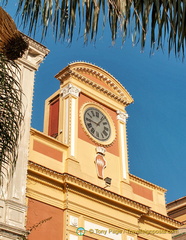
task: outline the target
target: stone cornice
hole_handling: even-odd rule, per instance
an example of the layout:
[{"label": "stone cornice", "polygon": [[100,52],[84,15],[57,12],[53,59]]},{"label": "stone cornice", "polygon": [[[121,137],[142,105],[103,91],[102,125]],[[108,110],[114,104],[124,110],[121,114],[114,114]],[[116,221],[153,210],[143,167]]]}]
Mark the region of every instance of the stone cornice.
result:
[{"label": "stone cornice", "polygon": [[[107,71],[103,70],[104,72],[104,74],[100,73],[100,72],[95,70],[91,68],[83,67],[74,67],[73,69],[77,71],[90,73],[98,78],[112,87],[118,94],[119,95],[123,97],[124,97],[124,94],[123,93],[119,88],[111,79],[115,79],[113,80],[122,88],[124,88],[120,82],[110,74]],[[128,94],[129,96],[129,94],[126,89],[125,90]],[[93,66],[92,63],[91,65]],[[109,76],[106,76],[107,75]]]},{"label": "stone cornice", "polygon": [[156,219],[157,221],[162,222],[165,224],[169,225],[173,225],[171,226],[174,227],[176,226],[178,228],[182,226],[182,223],[176,220],[164,215],[158,213],[152,210],[150,210],[148,215],[147,217],[152,219]]},{"label": "stone cornice", "polygon": [[10,224],[0,223],[0,236],[8,237],[5,239],[16,239],[14,240],[20,239],[24,239],[29,234],[26,230],[13,226],[8,225]]},{"label": "stone cornice", "polygon": [[[67,67],[58,73],[55,77],[62,82],[68,78],[70,76],[72,76],[80,81],[105,94],[109,97],[125,105],[128,105],[133,102],[132,98],[125,88],[120,84],[118,80],[117,80],[110,74],[104,70],[95,66],[94,65],[82,62],[81,62],[74,64],[78,66],[74,66],[73,64],[68,65]],[[81,74],[83,72],[88,73],[93,75],[97,78],[99,78],[103,83],[104,81],[107,85],[113,89],[113,91],[111,91],[104,87],[91,80],[87,77],[86,77]]]},{"label": "stone cornice", "polygon": [[[175,215],[178,216],[179,216],[183,215],[186,211],[186,205],[184,205],[186,204],[175,207],[169,208],[168,206],[167,209],[168,215],[171,217]],[[184,224],[186,224],[186,221],[184,221]]]},{"label": "stone cornice", "polygon": [[26,35],[22,33],[23,37],[28,41],[30,47],[32,47],[40,52],[44,55],[46,56],[50,52],[49,49],[48,50],[45,46],[40,43],[39,43],[33,39]]},{"label": "stone cornice", "polygon": [[6,200],[4,201],[6,205],[8,205],[16,207],[23,210],[26,210],[27,208],[25,205],[15,201],[11,200],[7,199],[9,200]]},{"label": "stone cornice", "polygon": [[186,196],[184,196],[184,197],[177,199],[167,204],[167,208],[169,211],[173,211],[171,210],[182,208],[184,206],[186,206]]},{"label": "stone cornice", "polygon": [[27,36],[22,33],[23,38],[27,41],[29,46],[27,50],[24,53],[22,57],[17,59],[18,64],[22,64],[32,71],[37,71],[40,65],[43,61],[43,60],[49,52],[49,51],[46,47],[34,40]]},{"label": "stone cornice", "polygon": [[[158,213],[154,211],[150,210],[150,207],[115,193],[108,190],[104,188],[102,188],[91,183],[66,173],[60,173],[47,168],[37,164],[30,161],[29,162],[29,171],[28,173],[32,175],[32,171],[33,172],[35,176],[40,175],[44,176],[52,181],[54,185],[57,184],[61,184],[61,187],[70,190],[68,191],[73,190],[79,192],[83,192],[95,197],[99,195],[99,199],[100,198],[104,199],[105,202],[110,201],[111,201],[116,205],[119,207],[129,209],[129,208],[134,210],[132,211],[138,212],[139,215],[145,216],[145,218],[150,218],[159,223],[163,223],[168,226],[173,228],[177,228],[181,226],[181,223],[171,218],[164,215]],[[38,180],[39,182],[39,178],[38,176]]]},{"label": "stone cornice", "polygon": [[141,184],[152,188],[155,189],[162,191],[164,194],[167,190],[159,186],[147,181],[136,176],[132,174],[129,174],[130,181],[131,180],[132,180],[136,182],[141,183]]},{"label": "stone cornice", "polygon": [[[125,97],[123,97],[119,96],[112,92],[100,85],[87,78],[76,72],[72,70],[69,70],[68,75],[75,77],[75,78],[84,83],[90,85],[90,86],[98,91],[103,93],[111,98],[115,98],[113,99],[125,105],[129,105],[130,103],[127,102],[127,98]],[[62,79],[67,77],[66,73],[65,75],[60,77],[60,78],[57,79],[61,80],[62,80]]]},{"label": "stone cornice", "polygon": [[47,177],[55,184],[54,181],[58,184],[60,183],[62,188],[75,189],[82,190],[90,193],[93,195],[98,195],[102,197],[119,203],[126,207],[135,209],[136,211],[140,211],[141,213],[145,213],[149,211],[149,207],[140,203],[136,202],[132,200],[110,191],[104,188],[102,188],[91,183],[71,175],[66,173],[60,173],[47,168],[38,164],[29,161],[29,166],[28,171],[34,173],[34,175],[38,174],[39,175]]}]

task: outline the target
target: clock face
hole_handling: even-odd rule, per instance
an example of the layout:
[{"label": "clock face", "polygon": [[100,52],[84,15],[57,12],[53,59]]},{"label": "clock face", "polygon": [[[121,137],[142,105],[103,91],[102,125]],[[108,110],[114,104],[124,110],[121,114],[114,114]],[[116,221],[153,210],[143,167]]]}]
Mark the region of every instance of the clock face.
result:
[{"label": "clock face", "polygon": [[93,107],[90,107],[86,109],[84,113],[84,121],[86,128],[91,135],[95,138],[100,141],[106,141],[110,138],[111,134],[111,129],[110,124],[107,118],[103,112],[98,109]]}]

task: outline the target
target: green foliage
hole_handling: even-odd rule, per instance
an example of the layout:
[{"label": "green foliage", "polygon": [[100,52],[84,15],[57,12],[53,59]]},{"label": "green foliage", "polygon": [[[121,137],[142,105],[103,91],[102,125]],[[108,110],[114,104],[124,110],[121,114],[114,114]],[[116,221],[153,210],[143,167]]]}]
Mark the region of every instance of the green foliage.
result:
[{"label": "green foliage", "polygon": [[20,134],[20,128],[21,122],[23,118],[22,109],[22,102],[21,97],[22,93],[20,84],[19,83],[19,78],[20,74],[18,65],[13,61],[9,60],[0,52],[0,170],[1,168],[0,175],[1,179],[0,180],[0,184],[2,184],[3,178],[7,176],[7,174],[11,174],[15,166],[17,158],[17,150],[18,142]]},{"label": "green foliage", "polygon": [[[176,56],[184,55],[186,36],[186,1],[182,0],[18,0],[17,14],[21,16],[21,20],[24,27],[28,26],[29,34],[36,33],[36,29],[41,26],[43,39],[45,37],[49,26],[52,26],[56,39],[65,39],[67,38],[72,41],[74,31],[78,23],[79,33],[83,24],[84,34],[84,41],[95,40],[97,33],[101,18],[104,26],[106,23],[106,18],[108,15],[108,21],[110,26],[112,41],[115,41],[119,34],[121,37],[124,44],[126,37],[131,36],[134,44],[141,42],[141,50],[145,47],[147,36],[149,33],[151,47],[151,51],[164,47],[164,43],[167,43],[169,53],[173,50]],[[8,3],[10,0],[4,0],[4,3]]]}]

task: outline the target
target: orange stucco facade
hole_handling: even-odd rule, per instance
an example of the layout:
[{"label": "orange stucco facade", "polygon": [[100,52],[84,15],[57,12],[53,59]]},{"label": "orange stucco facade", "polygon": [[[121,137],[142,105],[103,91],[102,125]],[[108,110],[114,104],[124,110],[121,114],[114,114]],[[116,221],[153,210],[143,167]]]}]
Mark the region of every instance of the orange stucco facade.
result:
[{"label": "orange stucco facade", "polygon": [[[119,240],[170,240],[172,232],[180,226],[179,222],[168,217],[165,204],[165,194],[166,190],[129,173],[126,125],[127,114],[126,108],[133,100],[129,93],[114,77],[104,70],[92,64],[81,62],[77,62],[69,65],[57,74],[56,78],[60,81],[60,89],[46,100],[45,106],[44,129],[43,133],[31,128],[27,189],[28,208],[27,221],[27,228],[32,230],[27,239],[32,240],[38,239],[43,240],[56,239],[54,240],[106,240],[110,239]],[[50,230],[52,226],[52,231],[53,239]]]},{"label": "orange stucco facade", "polygon": [[33,149],[34,151],[47,156],[54,159],[59,161],[62,162],[62,152],[51,147],[45,144],[40,142],[41,141],[34,140],[33,145]]},{"label": "orange stucco facade", "polygon": [[38,201],[34,199],[28,198],[28,212],[27,217],[28,221],[27,222],[27,229],[30,230],[35,229],[29,234],[29,239],[38,239],[38,235],[40,239],[62,239],[63,234],[63,230],[62,226],[64,217],[63,216],[63,210],[59,208],[50,205],[43,202]]}]

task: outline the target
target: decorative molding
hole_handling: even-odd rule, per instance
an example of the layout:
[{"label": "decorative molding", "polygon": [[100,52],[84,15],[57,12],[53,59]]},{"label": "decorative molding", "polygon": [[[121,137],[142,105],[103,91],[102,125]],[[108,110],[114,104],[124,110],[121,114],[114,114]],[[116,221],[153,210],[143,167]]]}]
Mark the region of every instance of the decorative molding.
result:
[{"label": "decorative molding", "polygon": [[98,178],[104,179],[104,170],[106,167],[107,163],[103,155],[103,154],[98,153],[97,155],[96,153],[95,161],[97,174]]},{"label": "decorative molding", "polygon": [[[43,202],[47,204],[61,209],[65,209],[66,207],[66,201],[62,201],[61,199],[59,200],[50,198],[52,197],[50,196],[45,195],[40,193],[42,192],[35,191],[32,189],[28,188],[27,191],[27,198],[34,199],[38,201]],[[30,178],[27,179],[30,180]],[[35,181],[37,181],[36,179]],[[58,188],[57,190],[59,190]]]},{"label": "decorative molding", "polygon": [[80,195],[81,189],[85,193],[86,190],[87,194],[91,192],[92,197],[94,194],[96,199],[98,194],[100,198],[104,198],[106,203],[108,201],[107,200],[115,202],[115,207],[118,203],[118,206],[123,208],[125,207],[130,208],[134,210],[139,212],[141,214],[146,214],[148,213],[145,218],[150,218],[162,224],[163,223],[172,227],[173,227],[177,228],[181,226],[180,222],[173,219],[164,215],[158,213],[154,211],[150,210],[150,207],[123,196],[110,191],[104,188],[102,188],[98,186],[69,174],[65,173],[62,174],[37,164],[30,161],[29,164],[29,174],[33,175],[38,176],[36,181],[40,181],[39,176],[39,175],[43,176],[47,177],[57,184],[62,184],[60,185],[66,187],[64,186],[68,185],[68,191],[73,190],[78,191]]},{"label": "decorative molding", "polygon": [[5,209],[4,209],[6,212],[5,219],[5,223],[9,225],[14,226],[23,230],[24,230],[25,222],[25,216],[27,208],[26,206],[17,202],[10,200],[5,200]]},{"label": "decorative molding", "polygon": [[25,230],[17,227],[15,226],[9,225],[4,223],[0,223],[0,233],[1,239],[6,239],[19,240],[26,239],[25,237],[29,234],[28,231]]},{"label": "decorative molding", "polygon": [[181,227],[183,225],[182,222],[180,222],[167,216],[160,214],[152,210],[150,210],[148,214],[148,218],[155,219],[158,221],[160,221],[166,224],[172,224],[170,225],[175,226],[176,223],[177,227]]},{"label": "decorative molding", "polygon": [[21,33],[26,40],[27,41],[28,41],[30,47],[32,47],[37,50],[39,51],[46,56],[50,52],[45,46],[40,43],[39,43],[33,39],[22,33]]},{"label": "decorative molding", "polygon": [[69,217],[70,226],[78,227],[78,217],[75,217],[71,215]]},{"label": "decorative molding", "polygon": [[34,177],[35,176],[35,181],[37,178],[40,183],[40,180],[36,175],[41,175],[43,179],[43,176],[48,177],[49,180],[47,184],[49,184],[50,179],[54,184],[54,180],[58,186],[58,184],[64,185],[68,184],[68,189],[72,188],[74,186],[85,189],[90,192],[90,191],[95,193],[93,194],[97,194],[101,195],[106,198],[113,199],[114,201],[118,201],[127,206],[129,206],[135,208],[135,209],[143,212],[146,213],[149,208],[149,207],[138,202],[136,202],[132,200],[110,191],[88,182],[72,175],[65,173],[59,173],[50,169],[35,163],[31,161],[29,161],[29,175],[33,173]]},{"label": "decorative molding", "polygon": [[96,148],[96,153],[102,154],[104,157],[106,150],[104,147],[99,146],[97,147]]},{"label": "decorative molding", "polygon": [[16,60],[20,66],[21,65],[22,65],[30,71],[35,71],[39,69],[40,64],[49,52],[49,50],[43,45],[39,43],[34,40],[23,34],[22,34],[25,39],[28,43],[29,45],[29,47],[25,52],[22,57],[17,60]]},{"label": "decorative molding", "polygon": [[125,105],[128,105],[132,102],[128,102],[126,97],[125,96],[117,95],[111,91],[110,91],[102,86],[89,79],[74,71],[70,69],[61,76],[57,78],[61,81],[64,81],[67,77],[72,76],[74,77],[85,84],[89,85],[93,88],[94,88],[98,91],[106,95],[111,98],[115,98],[113,99]]},{"label": "decorative molding", "polygon": [[61,91],[62,97],[64,98],[68,96],[69,95],[71,95],[77,98],[78,96],[79,98],[79,92],[80,94],[81,90],[82,89],[78,88],[72,84],[69,84],[65,86]]},{"label": "decorative molding", "polygon": [[[91,87],[95,88],[101,92],[108,95],[110,97],[115,99],[115,100],[120,102],[126,105],[128,105],[133,102],[133,100],[131,96],[128,92],[118,80],[116,79],[109,73],[105,70],[90,63],[84,62],[75,62],[70,64],[65,68],[58,73],[55,77],[62,82],[64,82],[64,81],[67,77],[72,76],[76,77],[78,80],[90,85]],[[82,72],[90,74],[94,76],[104,82],[116,92],[116,94],[109,90],[85,77],[81,74]]]},{"label": "decorative molding", "polygon": [[129,179],[135,182],[141,183],[143,185],[150,187],[154,189],[160,190],[161,192],[165,193],[167,190],[159,186],[147,181],[136,176],[130,173],[129,175]]},{"label": "decorative molding", "polygon": [[117,110],[117,119],[124,123],[126,123],[127,117],[128,119],[128,114],[119,110]]}]

